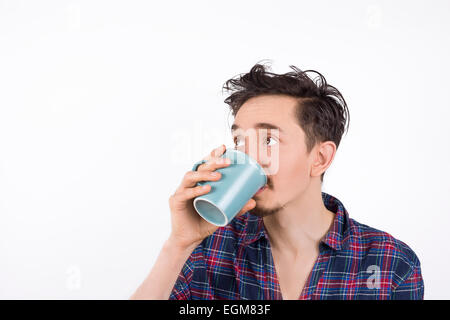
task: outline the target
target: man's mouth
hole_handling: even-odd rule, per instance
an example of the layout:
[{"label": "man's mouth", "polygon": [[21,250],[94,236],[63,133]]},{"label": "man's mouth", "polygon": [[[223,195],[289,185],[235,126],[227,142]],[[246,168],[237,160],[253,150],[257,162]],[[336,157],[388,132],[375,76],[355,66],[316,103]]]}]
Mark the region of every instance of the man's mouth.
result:
[{"label": "man's mouth", "polygon": [[268,188],[268,187],[267,183],[266,185],[259,189],[255,194],[256,195],[260,194],[262,192]]}]

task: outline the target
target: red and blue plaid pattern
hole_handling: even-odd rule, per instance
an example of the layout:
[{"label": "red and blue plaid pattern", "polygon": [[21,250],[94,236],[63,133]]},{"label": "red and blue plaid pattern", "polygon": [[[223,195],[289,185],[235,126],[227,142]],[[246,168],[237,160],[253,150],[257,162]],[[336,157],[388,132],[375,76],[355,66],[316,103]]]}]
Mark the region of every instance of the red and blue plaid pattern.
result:
[{"label": "red and blue plaid pattern", "polygon": [[[424,287],[419,259],[409,246],[385,232],[375,229],[351,219],[343,205],[337,198],[322,192],[322,196],[325,206],[336,215],[333,224],[318,248],[320,253],[301,293],[298,299],[423,299]],[[224,299],[263,300],[282,299],[267,234],[262,219],[248,212],[236,218],[226,226],[220,228],[195,248],[184,265],[173,288],[169,299]]]}]

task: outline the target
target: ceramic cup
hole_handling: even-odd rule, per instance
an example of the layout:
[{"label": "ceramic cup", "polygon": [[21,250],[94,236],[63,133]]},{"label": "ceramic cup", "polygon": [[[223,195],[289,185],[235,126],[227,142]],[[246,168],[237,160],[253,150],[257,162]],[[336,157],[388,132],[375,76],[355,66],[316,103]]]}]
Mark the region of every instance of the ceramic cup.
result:
[{"label": "ceramic cup", "polygon": [[[261,166],[252,158],[245,153],[235,149],[228,149],[220,156],[223,158],[228,158],[232,161],[229,166],[214,170],[221,173],[221,178],[217,181],[200,181],[196,185],[203,185],[207,184],[211,185],[210,191],[206,194],[196,197],[193,202],[193,206],[200,216],[209,222],[217,226],[225,226],[237,215],[244,206],[254,195],[258,190],[267,184],[267,177]],[[198,166],[208,161],[201,160],[194,164],[192,171],[196,171]]]}]

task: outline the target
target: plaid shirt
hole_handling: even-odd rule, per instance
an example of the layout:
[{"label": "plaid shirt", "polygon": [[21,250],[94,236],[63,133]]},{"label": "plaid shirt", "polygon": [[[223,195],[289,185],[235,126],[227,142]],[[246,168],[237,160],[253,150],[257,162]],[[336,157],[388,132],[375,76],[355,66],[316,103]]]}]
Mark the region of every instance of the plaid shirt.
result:
[{"label": "plaid shirt", "polygon": [[[413,251],[404,243],[387,233],[357,222],[349,217],[344,205],[336,198],[322,191],[323,204],[336,215],[332,226],[319,245],[319,255],[298,299],[423,299],[424,287],[419,259]],[[244,299],[261,300],[282,299],[267,233],[262,219],[247,212],[243,215],[235,218],[226,226],[218,228],[215,233],[206,238],[193,251],[184,265],[168,299]]]}]

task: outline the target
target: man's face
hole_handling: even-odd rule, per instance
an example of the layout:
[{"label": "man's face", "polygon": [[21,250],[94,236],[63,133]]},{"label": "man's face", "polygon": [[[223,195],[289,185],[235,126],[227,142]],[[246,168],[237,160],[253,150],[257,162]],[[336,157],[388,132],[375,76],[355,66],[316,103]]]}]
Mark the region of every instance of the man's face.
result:
[{"label": "man's face", "polygon": [[[243,104],[236,115],[232,129],[232,133],[237,149],[248,154],[260,164],[268,176],[268,187],[253,197],[256,202],[256,207],[248,212],[263,217],[276,213],[285,205],[298,198],[310,183],[310,168],[313,152],[308,155],[305,140],[305,134],[296,120],[295,114],[296,98],[282,95],[265,95],[251,98]],[[269,124],[280,129],[258,129],[265,126],[259,124]]]}]

